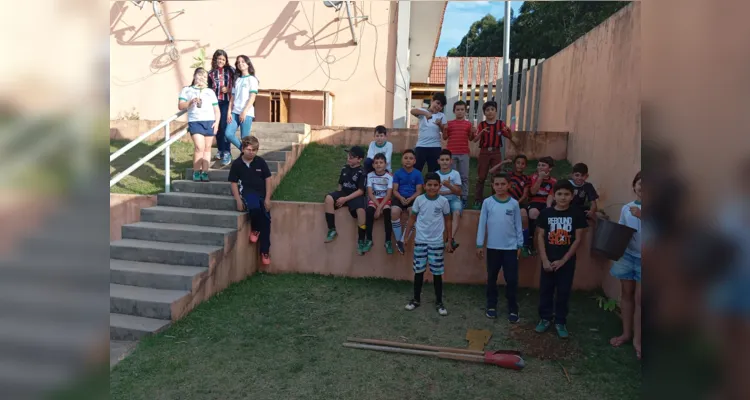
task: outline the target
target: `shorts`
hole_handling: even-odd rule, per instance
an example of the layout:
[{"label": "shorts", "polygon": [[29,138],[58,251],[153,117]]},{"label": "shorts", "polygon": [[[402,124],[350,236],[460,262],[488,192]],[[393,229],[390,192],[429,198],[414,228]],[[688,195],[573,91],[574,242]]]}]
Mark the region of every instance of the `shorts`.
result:
[{"label": "shorts", "polygon": [[532,202],[533,203],[529,203],[526,207],[527,211],[529,211],[533,209],[536,209],[540,211],[540,212],[545,209],[548,208],[546,203]]},{"label": "shorts", "polygon": [[[359,197],[352,199],[345,203],[348,208],[352,217],[357,218],[356,210],[365,208],[364,196],[359,196]],[[340,208],[335,205],[336,200],[343,197],[348,195],[341,191],[335,191],[328,194],[333,198],[334,202],[334,208],[336,209]]]},{"label": "shorts", "polygon": [[188,123],[188,131],[191,135],[198,134],[204,136],[214,136],[213,125],[215,121],[196,121]]},{"label": "shorts", "polygon": [[622,258],[613,264],[610,270],[610,274],[614,277],[621,280],[626,280],[641,281],[641,258],[625,253]]},{"label": "shorts", "polygon": [[414,203],[415,199],[413,199],[409,202],[407,204],[403,204],[398,198],[394,197],[393,197],[391,201],[391,204],[392,208],[398,208],[402,210],[407,210],[407,209],[412,207]]},{"label": "shorts", "polygon": [[[371,207],[376,208],[377,206],[372,201],[368,199],[367,203],[367,207]],[[384,209],[386,208],[390,208],[392,203],[392,202],[389,198],[389,201],[388,199],[383,207]]]},{"label": "shorts", "polygon": [[414,247],[413,266],[413,270],[416,274],[425,272],[427,263],[429,263],[430,272],[436,276],[442,275],[444,272],[444,249],[445,245],[441,243],[425,244],[427,243],[415,243]]},{"label": "shorts", "polygon": [[461,212],[463,208],[463,206],[461,198],[456,195],[452,194],[448,194],[450,195],[441,195],[444,197],[449,201],[450,209],[451,213],[457,211]]}]

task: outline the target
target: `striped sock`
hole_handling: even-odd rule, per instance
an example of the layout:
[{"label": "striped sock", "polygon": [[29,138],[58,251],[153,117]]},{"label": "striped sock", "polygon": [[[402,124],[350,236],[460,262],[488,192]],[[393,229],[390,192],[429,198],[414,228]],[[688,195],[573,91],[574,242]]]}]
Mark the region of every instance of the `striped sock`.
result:
[{"label": "striped sock", "polygon": [[394,220],[393,222],[392,220],[392,225],[393,231],[397,240],[402,241],[401,223],[400,220]]}]

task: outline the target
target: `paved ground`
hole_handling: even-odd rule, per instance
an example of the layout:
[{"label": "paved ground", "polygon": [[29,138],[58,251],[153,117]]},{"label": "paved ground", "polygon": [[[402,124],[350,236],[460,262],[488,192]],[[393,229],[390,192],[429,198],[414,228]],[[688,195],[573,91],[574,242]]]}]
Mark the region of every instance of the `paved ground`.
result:
[{"label": "paved ground", "polygon": [[135,348],[136,342],[126,341],[118,341],[110,340],[110,368],[114,367],[117,363],[123,359]]}]

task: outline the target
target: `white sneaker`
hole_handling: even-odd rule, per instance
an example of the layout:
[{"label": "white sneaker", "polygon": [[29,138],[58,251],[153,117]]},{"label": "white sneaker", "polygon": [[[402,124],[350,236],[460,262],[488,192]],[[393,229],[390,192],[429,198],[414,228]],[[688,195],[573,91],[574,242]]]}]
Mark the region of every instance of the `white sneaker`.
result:
[{"label": "white sneaker", "polygon": [[447,316],[448,314],[448,312],[444,305],[441,303],[440,302],[437,306],[437,310],[440,316]]},{"label": "white sneaker", "polygon": [[417,300],[412,299],[405,307],[406,310],[411,311],[420,306],[420,302],[416,301]]},{"label": "white sneaker", "polygon": [[215,160],[221,160],[223,156],[222,152],[217,152],[215,156],[212,158]]}]

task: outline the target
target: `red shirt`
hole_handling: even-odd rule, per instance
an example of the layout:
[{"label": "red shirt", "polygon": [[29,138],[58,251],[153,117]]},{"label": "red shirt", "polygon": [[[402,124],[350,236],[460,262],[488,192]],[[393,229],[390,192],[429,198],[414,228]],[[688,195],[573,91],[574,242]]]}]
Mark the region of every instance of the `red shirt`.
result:
[{"label": "red shirt", "polygon": [[509,177],[511,185],[509,192],[514,199],[518,201],[522,197],[524,192],[526,188],[530,188],[531,182],[530,177],[523,174],[519,174],[514,171]]},{"label": "red shirt", "polygon": [[[546,205],[548,195],[552,193],[552,189],[556,183],[556,179],[551,177],[547,177],[542,182],[540,186],[539,191],[535,193],[530,193],[531,198],[530,203],[545,203]],[[539,178],[539,174],[535,172],[531,177],[531,187],[535,184]]]},{"label": "red shirt", "polygon": [[472,123],[465,119],[461,120],[455,119],[457,120],[452,120],[447,123],[447,149],[451,151],[452,154],[470,154],[469,144],[469,140],[471,133]]},{"label": "red shirt", "polygon": [[[502,142],[500,134],[509,138],[510,139],[512,137],[501,130],[507,125],[501,120],[496,120],[494,123],[490,124],[485,121],[480,122],[478,126],[478,132],[481,132],[479,144],[479,148],[498,148],[502,147]],[[485,129],[487,131],[482,132]]]}]

